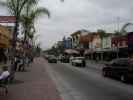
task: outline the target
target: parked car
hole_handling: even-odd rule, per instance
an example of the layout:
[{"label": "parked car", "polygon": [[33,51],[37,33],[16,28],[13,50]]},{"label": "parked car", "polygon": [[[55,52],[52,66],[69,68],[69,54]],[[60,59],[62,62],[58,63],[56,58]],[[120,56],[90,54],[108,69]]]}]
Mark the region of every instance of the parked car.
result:
[{"label": "parked car", "polygon": [[48,59],[49,55],[44,55],[43,57],[46,59]]},{"label": "parked car", "polygon": [[70,63],[72,63],[72,61],[74,58],[74,56],[71,56],[69,59]]},{"label": "parked car", "polygon": [[120,59],[115,59],[110,62],[111,63],[105,64],[105,65],[102,70],[102,72],[103,76],[107,77],[111,76],[112,77],[118,78],[123,82],[127,82],[129,80],[133,80],[133,63],[130,62],[133,62],[128,59],[130,58],[118,58]]},{"label": "parked car", "polygon": [[69,63],[69,57],[66,56],[62,56],[60,60],[62,63]]},{"label": "parked car", "polygon": [[43,57],[47,60],[55,55],[46,55]]},{"label": "parked car", "polygon": [[48,62],[51,63],[57,63],[57,58],[54,56],[52,56],[48,58]]},{"label": "parked car", "polygon": [[75,66],[79,66],[84,67],[86,66],[86,62],[84,57],[75,57],[71,60],[71,64]]}]

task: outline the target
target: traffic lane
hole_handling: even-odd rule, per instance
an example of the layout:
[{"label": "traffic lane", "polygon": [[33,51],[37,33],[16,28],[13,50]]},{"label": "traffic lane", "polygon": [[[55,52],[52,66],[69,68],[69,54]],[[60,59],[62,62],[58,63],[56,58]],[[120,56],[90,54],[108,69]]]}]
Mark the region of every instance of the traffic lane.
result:
[{"label": "traffic lane", "polygon": [[52,64],[52,69],[57,72],[62,79],[72,88],[73,88],[80,93],[80,95],[84,96],[86,99],[84,100],[107,100],[133,100],[133,90],[132,86],[129,86],[113,80],[107,79],[102,77],[97,73],[91,70],[87,70],[83,68],[80,68],[74,67],[69,64],[63,64],[60,63],[56,64]]},{"label": "traffic lane", "polygon": [[104,64],[98,63],[95,62],[94,64],[94,62],[86,61],[86,67],[92,70],[94,70],[98,72],[102,72],[101,71],[104,66]]}]

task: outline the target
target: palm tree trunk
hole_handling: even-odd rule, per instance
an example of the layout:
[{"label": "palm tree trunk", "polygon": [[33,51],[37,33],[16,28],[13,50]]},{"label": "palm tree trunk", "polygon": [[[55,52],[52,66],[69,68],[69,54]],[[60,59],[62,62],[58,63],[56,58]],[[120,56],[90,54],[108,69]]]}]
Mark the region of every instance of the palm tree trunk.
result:
[{"label": "palm tree trunk", "polygon": [[17,18],[16,19],[13,35],[12,48],[12,62],[11,60],[12,63],[10,71],[11,76],[10,74],[10,81],[12,82],[15,78],[15,66],[16,68],[15,63],[16,49],[17,36],[18,36],[19,22]]},{"label": "palm tree trunk", "polygon": [[19,24],[18,20],[16,19],[14,30],[13,37],[13,48],[16,48],[16,43],[18,34]]},{"label": "palm tree trunk", "polygon": [[26,43],[27,39],[27,30],[25,30],[24,37],[24,45]]}]

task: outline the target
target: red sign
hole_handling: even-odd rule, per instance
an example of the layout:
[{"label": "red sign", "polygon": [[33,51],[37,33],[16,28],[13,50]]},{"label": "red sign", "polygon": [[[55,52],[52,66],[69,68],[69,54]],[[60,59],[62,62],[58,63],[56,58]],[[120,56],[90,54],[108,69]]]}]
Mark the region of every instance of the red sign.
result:
[{"label": "red sign", "polygon": [[116,36],[112,38],[112,46],[115,47],[113,46],[118,47],[127,47],[128,45],[128,37],[126,36]]},{"label": "red sign", "polygon": [[15,23],[16,19],[16,17],[14,16],[0,16],[0,23]]}]

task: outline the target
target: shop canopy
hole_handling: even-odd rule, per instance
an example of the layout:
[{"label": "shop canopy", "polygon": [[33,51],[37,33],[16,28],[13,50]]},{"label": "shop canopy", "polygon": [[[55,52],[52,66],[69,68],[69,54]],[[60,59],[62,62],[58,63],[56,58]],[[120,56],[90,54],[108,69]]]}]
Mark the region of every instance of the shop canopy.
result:
[{"label": "shop canopy", "polygon": [[80,52],[76,50],[72,49],[67,49],[63,52],[69,54],[80,54]]},{"label": "shop canopy", "polygon": [[92,49],[88,49],[84,51],[84,55],[88,55],[93,53],[96,52]]},{"label": "shop canopy", "polygon": [[4,26],[0,25],[0,48],[9,48],[10,47],[11,35],[8,29]]}]

